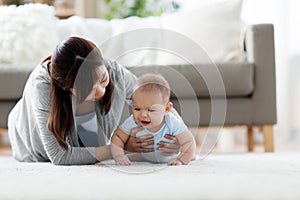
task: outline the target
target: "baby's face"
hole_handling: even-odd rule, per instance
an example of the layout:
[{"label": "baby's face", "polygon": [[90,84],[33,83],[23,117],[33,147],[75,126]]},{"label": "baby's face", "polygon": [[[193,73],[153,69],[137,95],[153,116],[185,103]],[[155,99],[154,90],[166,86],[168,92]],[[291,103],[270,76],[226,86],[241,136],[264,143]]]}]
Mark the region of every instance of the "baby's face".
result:
[{"label": "baby's face", "polygon": [[166,104],[163,100],[162,94],[160,92],[156,91],[141,91],[139,90],[134,92],[133,99],[133,104],[132,111],[135,122],[142,126],[150,131],[155,132],[159,130],[161,126],[164,122],[164,117],[167,112],[166,108]]}]

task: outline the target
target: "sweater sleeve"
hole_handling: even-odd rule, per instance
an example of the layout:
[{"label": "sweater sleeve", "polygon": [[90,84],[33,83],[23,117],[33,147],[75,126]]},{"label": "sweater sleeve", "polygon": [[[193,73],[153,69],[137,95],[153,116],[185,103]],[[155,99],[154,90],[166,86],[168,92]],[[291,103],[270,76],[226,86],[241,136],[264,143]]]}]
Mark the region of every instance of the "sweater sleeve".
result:
[{"label": "sweater sleeve", "polygon": [[50,110],[50,84],[46,82],[41,83],[32,85],[32,102],[33,104],[32,115],[35,119],[36,125],[35,129],[39,133],[41,141],[42,141],[42,145],[46,152],[48,157],[53,164],[58,165],[71,165],[94,164],[96,161],[95,155],[96,149],[93,147],[89,148],[83,147],[75,147],[70,145],[69,137],[67,141],[68,146],[67,150],[61,147],[56,139],[53,134],[49,131],[47,123],[48,121]]},{"label": "sweater sleeve", "polygon": [[116,66],[117,64],[120,71],[120,75],[122,75],[125,87],[126,94],[126,98],[127,102],[130,100],[133,92],[133,90],[137,80],[137,77],[131,72],[126,68],[122,66],[115,61],[114,62],[114,63]]}]

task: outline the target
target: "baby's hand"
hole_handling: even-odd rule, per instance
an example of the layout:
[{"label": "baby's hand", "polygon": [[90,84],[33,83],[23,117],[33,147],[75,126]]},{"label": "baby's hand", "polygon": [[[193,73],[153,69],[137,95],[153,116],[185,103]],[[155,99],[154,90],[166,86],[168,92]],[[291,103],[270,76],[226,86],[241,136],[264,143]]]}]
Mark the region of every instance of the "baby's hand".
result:
[{"label": "baby's hand", "polygon": [[183,164],[180,160],[176,159],[169,161],[168,165],[175,166],[179,165],[183,165]]},{"label": "baby's hand", "polygon": [[116,165],[120,165],[129,166],[131,165],[131,163],[129,159],[126,155],[119,155],[114,158],[115,160]]}]

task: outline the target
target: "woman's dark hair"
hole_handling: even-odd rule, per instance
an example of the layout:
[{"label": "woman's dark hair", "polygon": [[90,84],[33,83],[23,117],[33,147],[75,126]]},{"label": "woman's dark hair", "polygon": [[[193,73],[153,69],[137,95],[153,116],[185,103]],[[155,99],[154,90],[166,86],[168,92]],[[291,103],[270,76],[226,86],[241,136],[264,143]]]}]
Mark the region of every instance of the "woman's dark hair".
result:
[{"label": "woman's dark hair", "polygon": [[[76,93],[76,100],[78,103],[82,103],[92,90],[94,85],[99,79],[99,67],[105,64],[100,50],[91,42],[82,38],[76,37],[71,37],[66,40],[62,41],[56,48],[53,54],[44,60],[43,62],[50,60],[48,67],[51,79],[51,106],[50,115],[48,121],[48,129],[52,132],[59,143],[63,148],[67,149],[66,137],[74,131],[74,120],[72,106],[72,100],[71,89],[75,89]],[[99,102],[102,113],[106,114],[110,110],[111,104],[111,100],[114,88],[114,83],[109,75],[109,83],[106,88],[106,92],[101,102]]]}]

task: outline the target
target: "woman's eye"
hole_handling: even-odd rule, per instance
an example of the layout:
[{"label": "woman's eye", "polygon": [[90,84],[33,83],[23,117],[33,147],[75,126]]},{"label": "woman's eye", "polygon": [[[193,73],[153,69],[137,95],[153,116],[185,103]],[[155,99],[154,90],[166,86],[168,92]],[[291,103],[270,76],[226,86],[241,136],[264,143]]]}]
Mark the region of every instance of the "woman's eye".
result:
[{"label": "woman's eye", "polygon": [[105,83],[107,81],[107,77],[100,82],[101,83]]}]

